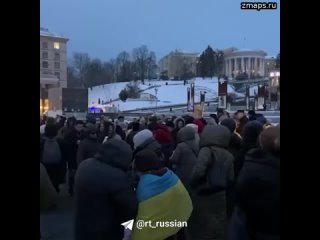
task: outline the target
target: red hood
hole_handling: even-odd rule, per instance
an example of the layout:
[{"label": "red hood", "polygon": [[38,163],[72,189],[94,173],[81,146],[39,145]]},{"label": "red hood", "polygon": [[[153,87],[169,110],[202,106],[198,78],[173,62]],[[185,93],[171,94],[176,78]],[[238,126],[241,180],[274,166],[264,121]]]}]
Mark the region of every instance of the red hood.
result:
[{"label": "red hood", "polygon": [[201,131],[202,133],[204,126],[205,128],[205,125],[200,119],[196,119],[192,122],[198,126],[198,133],[201,134]]},{"label": "red hood", "polygon": [[154,138],[161,144],[169,144],[173,143],[173,138],[170,131],[169,130],[166,125],[159,124],[155,130],[153,132]]}]

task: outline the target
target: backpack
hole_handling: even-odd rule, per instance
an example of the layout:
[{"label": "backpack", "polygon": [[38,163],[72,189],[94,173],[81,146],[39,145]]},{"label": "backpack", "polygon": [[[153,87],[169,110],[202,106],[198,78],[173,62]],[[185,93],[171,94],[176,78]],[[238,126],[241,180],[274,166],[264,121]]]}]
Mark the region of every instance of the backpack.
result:
[{"label": "backpack", "polygon": [[55,139],[47,139],[43,141],[42,157],[41,162],[44,164],[56,164],[61,162],[62,158],[62,156],[59,144],[58,143]]}]

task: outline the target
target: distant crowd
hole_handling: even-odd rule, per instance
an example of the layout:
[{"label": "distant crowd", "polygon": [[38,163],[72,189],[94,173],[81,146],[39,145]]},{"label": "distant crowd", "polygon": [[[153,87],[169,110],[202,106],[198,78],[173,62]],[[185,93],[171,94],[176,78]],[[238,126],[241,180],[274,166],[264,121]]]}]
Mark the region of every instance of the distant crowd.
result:
[{"label": "distant crowd", "polygon": [[[238,111],[232,115],[219,109],[216,114],[211,114],[209,119],[187,115],[179,117],[169,117],[162,115],[143,116],[130,122],[123,117],[113,119],[103,116],[99,119],[87,119],[86,123],[72,117],[67,119],[63,116],[52,118],[43,117],[40,121],[40,212],[56,208],[61,185],[67,183],[69,193],[75,200],[75,219],[74,240],[98,240],[103,239],[120,240],[124,239],[143,240],[183,239],[188,240],[257,240],[280,239],[280,126],[272,126],[263,115],[253,112]],[[174,221],[187,222],[187,227],[150,227],[138,228],[135,223],[140,220],[147,221]],[[133,229],[128,233],[120,224],[135,218]]]}]

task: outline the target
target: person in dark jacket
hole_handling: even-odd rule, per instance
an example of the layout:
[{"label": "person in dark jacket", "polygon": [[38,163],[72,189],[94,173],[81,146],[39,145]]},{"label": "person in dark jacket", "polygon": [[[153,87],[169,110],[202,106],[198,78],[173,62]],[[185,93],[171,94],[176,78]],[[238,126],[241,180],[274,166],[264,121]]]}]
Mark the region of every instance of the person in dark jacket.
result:
[{"label": "person in dark jacket", "polygon": [[235,181],[241,170],[245,160],[245,156],[250,150],[255,148],[258,147],[258,139],[260,134],[263,130],[263,127],[261,123],[255,120],[256,121],[251,121],[246,124],[242,132],[242,145],[241,150],[239,154],[239,157],[235,159]]},{"label": "person in dark jacket", "polygon": [[120,125],[116,125],[115,128],[115,133],[119,135],[123,141],[125,141],[126,135],[121,126]]},{"label": "person in dark jacket", "polygon": [[79,167],[76,174],[75,185],[75,240],[100,240],[105,239],[122,240],[124,231],[122,223],[135,218],[137,211],[137,201],[133,186],[127,173],[132,157],[132,151],[129,145],[122,140],[112,139],[101,146],[100,150],[96,156],[83,162]]},{"label": "person in dark jacket", "polygon": [[77,153],[79,144],[83,137],[83,133],[84,123],[80,121],[77,120],[74,127],[67,132],[64,138],[64,151],[65,159],[67,160],[68,168],[68,182],[69,188],[68,190],[70,195],[72,196],[74,192],[74,180],[75,172],[77,168]]},{"label": "person in dark jacket", "polygon": [[153,132],[154,138],[160,143],[162,152],[164,156],[164,160],[167,167],[171,168],[171,166],[169,160],[169,159],[173,152],[174,148],[174,141],[170,131],[169,130],[166,125],[161,124],[157,124]]},{"label": "person in dark jacket", "polygon": [[130,132],[127,137],[126,140],[126,141],[131,147],[133,151],[134,148],[133,137],[138,133],[140,128],[140,124],[137,122],[132,122],[129,130]]},{"label": "person in dark jacket", "polygon": [[248,117],[249,121],[253,121],[257,119],[256,112],[254,110],[250,110],[249,112],[248,110]]},{"label": "person in dark jacket", "polygon": [[58,138],[63,139],[64,139],[64,137],[72,132],[75,126],[76,122],[76,118],[75,117],[71,117],[67,119],[66,126],[63,127],[59,129],[58,134]]},{"label": "person in dark jacket", "polygon": [[96,128],[92,125],[88,125],[86,128],[84,136],[85,136],[84,140],[81,141],[78,148],[77,153],[77,165],[79,166],[82,161],[93,157],[97,153],[100,146],[100,144],[98,141],[97,136],[97,132]]},{"label": "person in dark jacket", "polygon": [[[236,127],[236,123],[234,119],[230,118],[226,118],[228,119],[224,119],[221,123],[221,125],[225,126],[230,130],[231,136],[230,142],[228,148],[227,148],[234,158],[234,163],[240,161],[241,161],[241,155],[242,141],[241,137],[237,134],[235,132]],[[234,194],[235,196],[234,186],[235,182],[233,182],[227,190],[226,192],[227,202],[227,215],[228,219],[230,218],[233,212],[234,206]]]},{"label": "person in dark jacket", "polygon": [[57,128],[55,124],[47,124],[45,128],[45,137],[40,140],[40,162],[42,162],[45,167],[47,172],[54,187],[59,194],[59,185],[63,183],[64,177],[66,170],[66,164],[62,152],[62,145],[61,141],[57,137]]},{"label": "person in dark jacket", "polygon": [[200,151],[192,174],[190,186],[191,197],[193,202],[194,208],[188,227],[192,240],[226,240],[226,234],[227,221],[226,210],[226,194],[223,188],[214,190],[211,179],[217,178],[217,176],[213,176],[213,169],[216,164],[223,165],[225,174],[222,174],[223,179],[219,179],[219,181],[224,182],[227,188],[234,178],[233,163],[233,155],[227,150],[226,150],[229,144],[231,135],[229,130],[225,126],[217,125],[207,125],[202,132],[200,139]]},{"label": "person in dark jacket", "polygon": [[178,133],[178,144],[170,160],[172,164],[176,174],[187,189],[188,189],[192,171],[196,162],[199,150],[199,146],[195,140],[195,133],[193,128],[186,126],[181,129]]},{"label": "person in dark jacket", "polygon": [[244,165],[239,176],[236,187],[236,204],[244,211],[246,218],[246,225],[248,233],[250,239],[261,240],[280,240],[280,128],[276,127],[271,127],[264,130],[260,136],[260,148],[253,149],[247,153]]},{"label": "person in dark jacket", "polygon": [[232,154],[234,157],[234,159],[237,159],[239,156],[242,145],[242,141],[241,137],[237,134],[235,132],[236,128],[236,124],[235,120],[231,118],[226,118],[228,119],[224,119],[220,124],[226,127],[230,130],[231,136],[230,142],[228,148],[228,149]]}]

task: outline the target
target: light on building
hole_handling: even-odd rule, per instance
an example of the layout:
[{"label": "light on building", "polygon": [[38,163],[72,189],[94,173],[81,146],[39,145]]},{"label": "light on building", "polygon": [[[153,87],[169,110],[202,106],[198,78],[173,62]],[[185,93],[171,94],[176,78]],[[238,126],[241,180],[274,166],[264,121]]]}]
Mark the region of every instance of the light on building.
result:
[{"label": "light on building", "polygon": [[54,42],[54,49],[60,49],[60,43],[58,42]]}]

